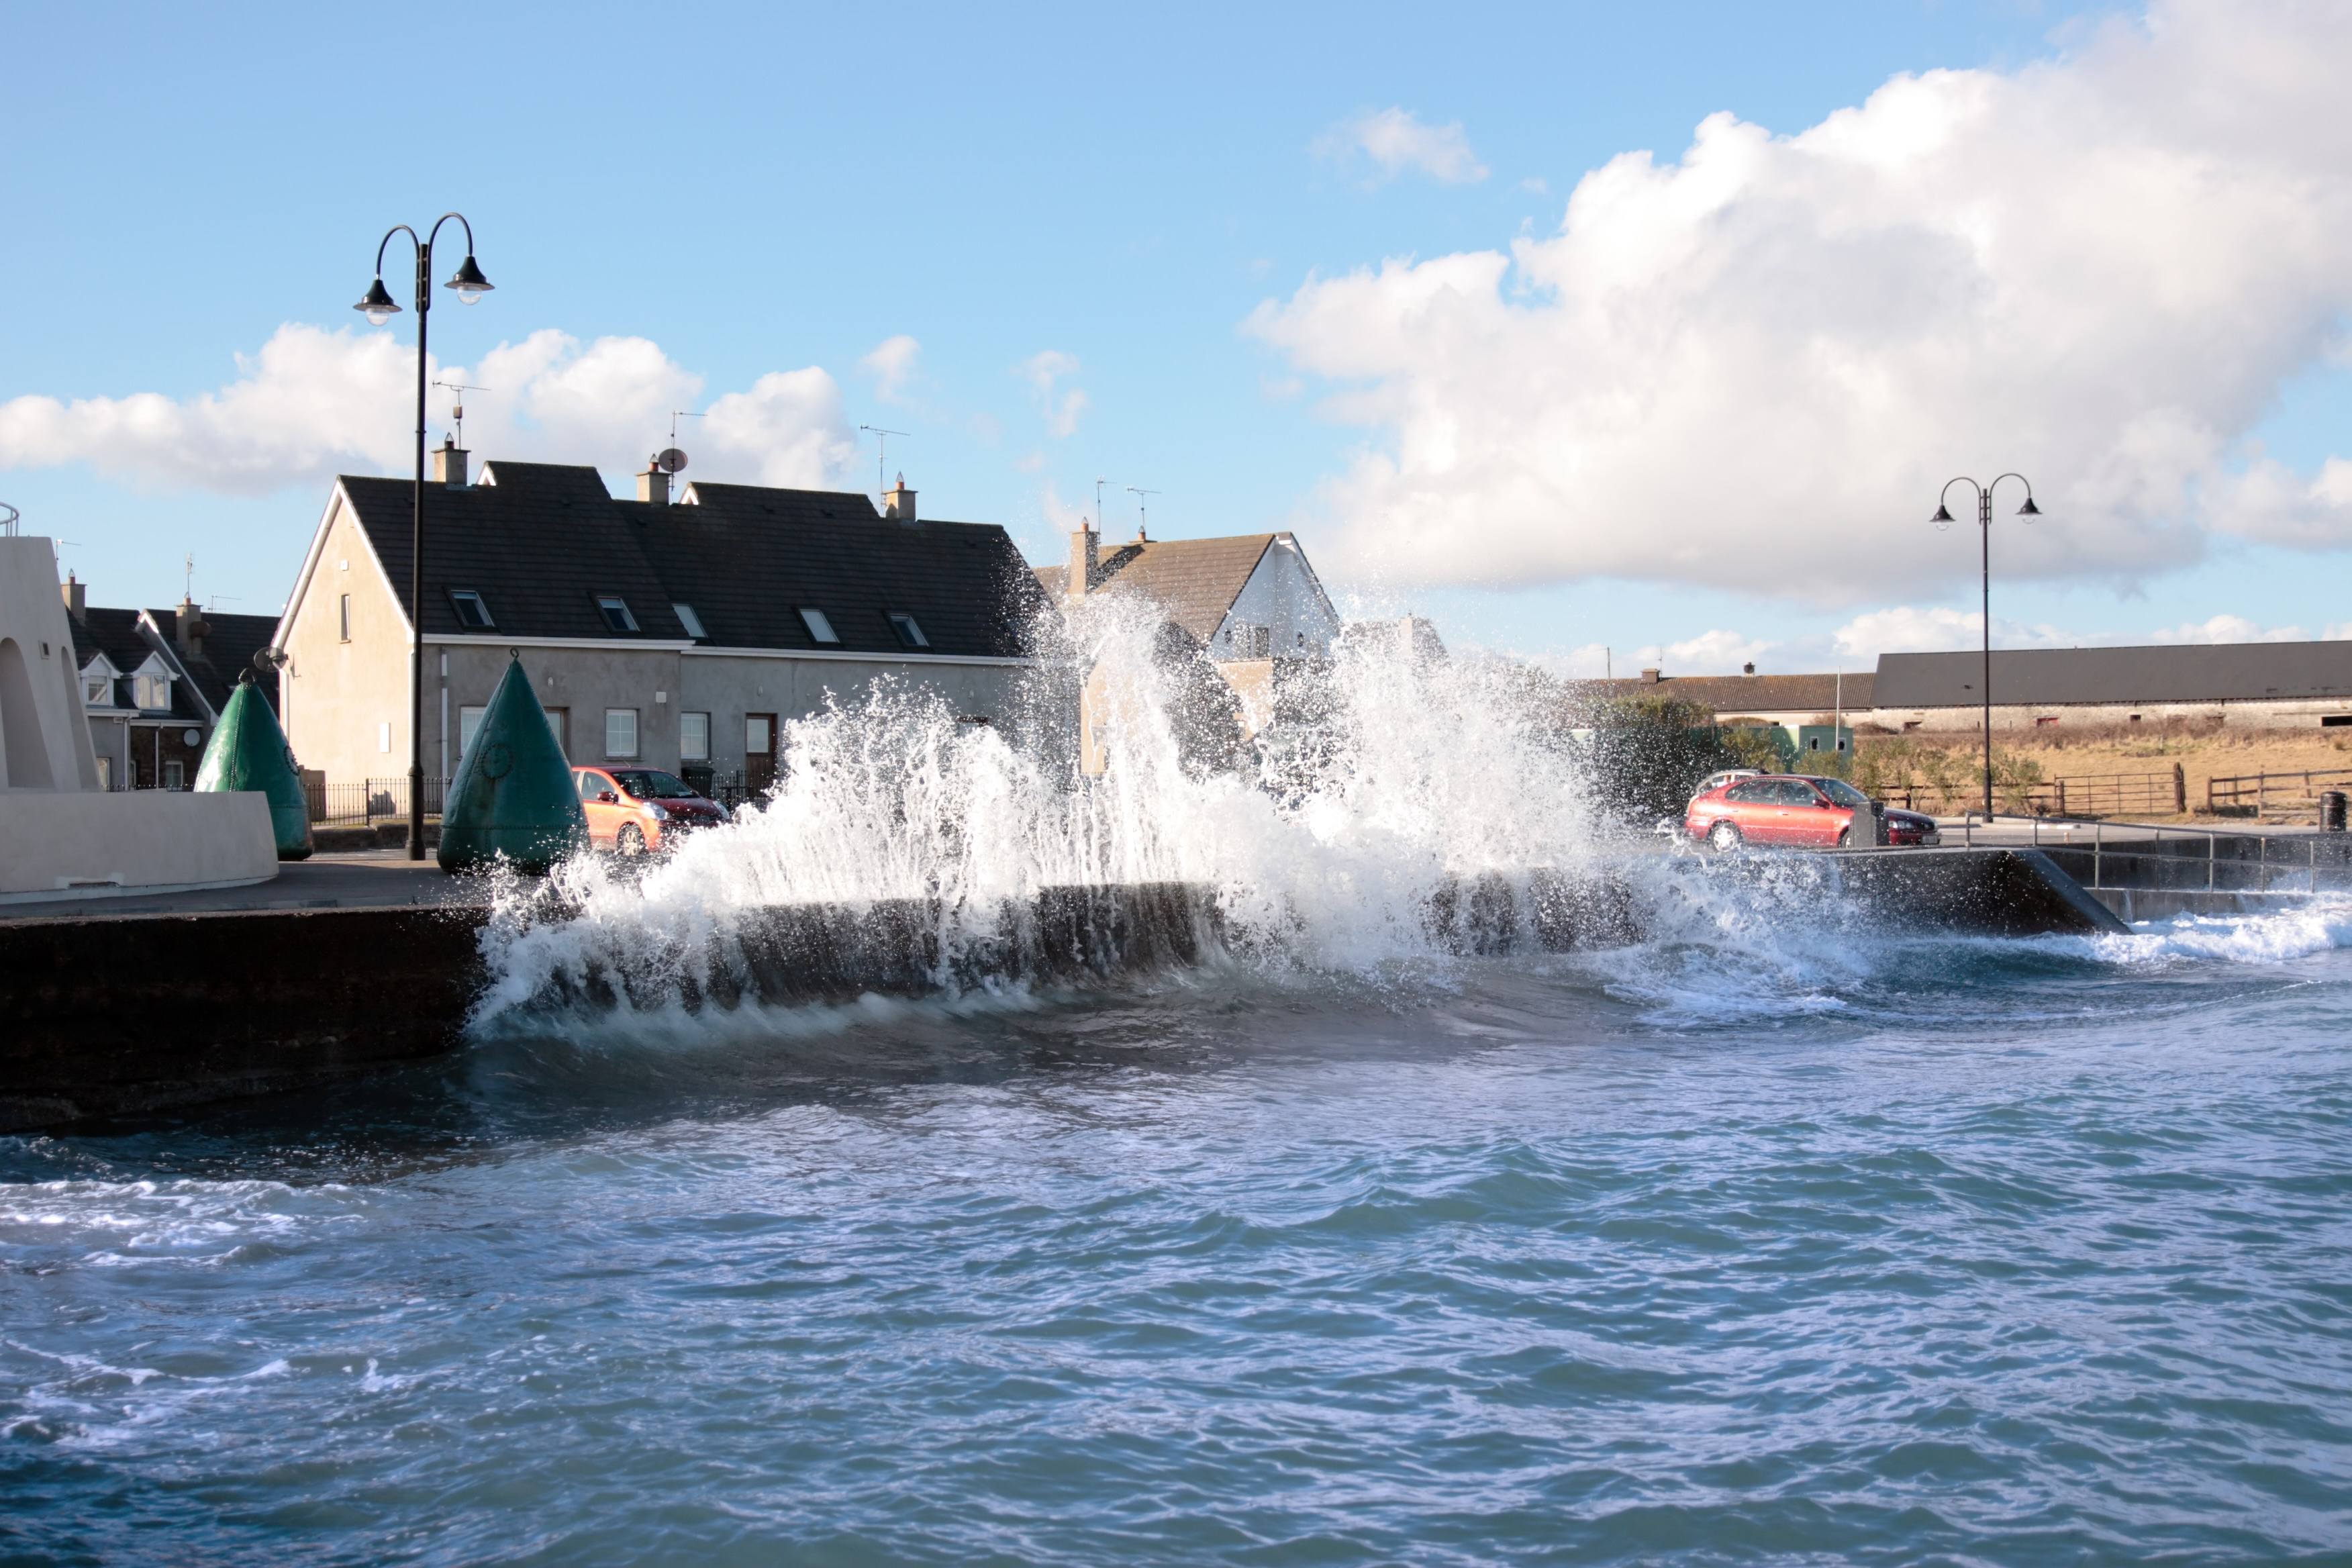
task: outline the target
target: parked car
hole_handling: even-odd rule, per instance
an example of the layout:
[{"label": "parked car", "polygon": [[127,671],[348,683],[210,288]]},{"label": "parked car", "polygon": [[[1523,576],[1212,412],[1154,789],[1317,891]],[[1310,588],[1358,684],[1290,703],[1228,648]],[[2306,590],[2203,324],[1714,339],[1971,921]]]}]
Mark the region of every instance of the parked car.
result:
[{"label": "parked car", "polygon": [[728,821],[727,810],[667,772],[648,768],[577,767],[572,772],[593,847],[625,856],[643,855],[670,847],[681,833]]},{"label": "parked car", "polygon": [[[1750,768],[1734,768],[1711,773],[1693,790],[1693,800],[1727,784],[1743,779],[1760,776],[1760,770]],[[1655,836],[1678,842],[1685,837],[1685,816],[1683,813],[1662,817],[1654,824],[1653,831]]]},{"label": "parked car", "polygon": [[[1704,792],[1691,802],[1683,826],[1687,836],[1723,851],[1746,844],[1826,848],[1849,844],[1854,812],[1870,809],[1870,797],[1842,779],[1802,775],[1758,775],[1733,781]],[[1932,817],[1890,807],[1884,812],[1889,845],[1933,845],[1940,840]]]}]

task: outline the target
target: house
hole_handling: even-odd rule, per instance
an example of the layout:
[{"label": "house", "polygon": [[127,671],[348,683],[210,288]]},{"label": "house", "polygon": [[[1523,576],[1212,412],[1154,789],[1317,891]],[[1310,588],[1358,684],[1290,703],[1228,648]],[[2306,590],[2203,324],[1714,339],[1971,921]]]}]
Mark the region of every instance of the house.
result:
[{"label": "house", "polygon": [[253,664],[254,655],[267,647],[277,625],[276,617],[205,611],[187,599],[172,609],[123,609],[88,605],[87,585],[70,574],[60,587],[72,642],[80,697],[95,752],[99,790],[184,789],[192,784],[206,742],[242,671],[254,668],[265,696],[275,702],[277,679]]},{"label": "house", "polygon": [[[2352,639],[2276,643],[1996,650],[1990,656],[1993,726],[2011,730],[2192,720],[2252,730],[2352,727]],[[1982,724],[1984,656],[1980,651],[1884,654],[1878,662],[1874,721],[1888,729],[1907,731],[1970,731]]]},{"label": "house", "polygon": [[[1004,722],[1030,666],[1027,621],[1042,598],[1012,540],[1000,526],[922,519],[902,478],[879,512],[865,494],[697,482],[672,498],[670,475],[649,466],[631,500],[614,499],[594,468],[499,460],[469,480],[466,452],[445,444],[424,493],[424,766],[428,778],[448,778],[513,650],[520,655],[566,753],[580,763],[636,763],[758,791],[772,780],[781,725],[891,679],[935,693],[969,722]],[[285,657],[281,713],[294,752],[331,784],[380,781],[388,793],[403,788],[409,759],[412,481],[345,475],[335,482],[271,645]]]},{"label": "house", "polygon": [[1750,673],[1719,677],[1672,677],[1656,668],[1644,668],[1637,679],[1575,681],[1570,687],[1572,700],[1583,703],[1653,699],[1693,703],[1710,712],[1718,725],[1775,727],[1786,731],[1790,746],[1800,753],[1843,751],[1851,747],[1853,725],[1872,721],[1875,682],[1870,673],[1839,672],[1778,675],[1757,675]]},{"label": "house", "polygon": [[[1142,602],[1160,619],[1161,657],[1206,663],[1229,690],[1239,740],[1247,740],[1284,715],[1286,702],[1312,684],[1303,678],[1327,662],[1344,626],[1294,535],[1286,531],[1192,540],[1152,541],[1144,535],[1106,551],[1096,531],[1084,526],[1071,534],[1068,564],[1038,568],[1034,577],[1047,596],[1068,608],[1094,597]],[[1083,767],[1098,774],[1107,764],[1102,727],[1115,720],[1097,673],[1089,679],[1082,709]],[[1203,727],[1213,729],[1204,700],[1185,704]]]}]

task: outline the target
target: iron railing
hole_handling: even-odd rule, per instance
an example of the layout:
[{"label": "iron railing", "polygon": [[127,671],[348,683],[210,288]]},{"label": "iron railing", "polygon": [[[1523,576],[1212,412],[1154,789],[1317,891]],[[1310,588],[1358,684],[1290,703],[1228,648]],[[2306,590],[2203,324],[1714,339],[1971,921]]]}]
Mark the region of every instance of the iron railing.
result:
[{"label": "iron railing", "polygon": [[[404,820],[408,814],[408,779],[400,777],[337,784],[305,779],[304,791],[312,824],[330,826],[367,826],[384,820]],[[425,816],[436,819],[441,815],[448,784],[447,779],[429,777],[423,781]]]}]

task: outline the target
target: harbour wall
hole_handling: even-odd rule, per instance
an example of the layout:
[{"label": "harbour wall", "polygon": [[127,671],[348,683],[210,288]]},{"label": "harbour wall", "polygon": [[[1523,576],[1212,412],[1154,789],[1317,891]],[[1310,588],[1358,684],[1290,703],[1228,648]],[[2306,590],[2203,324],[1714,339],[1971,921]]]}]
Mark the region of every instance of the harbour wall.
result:
[{"label": "harbour wall", "polygon": [[[491,912],[478,906],[400,906],[17,920],[0,928],[0,1131],[198,1106],[432,1058],[456,1048],[490,977],[482,952]],[[1181,884],[1048,889],[975,926],[922,900],[762,909],[688,939],[635,938],[552,970],[514,1005],[551,1020],[644,1008],[721,1009],[847,1000],[867,992],[920,995],[1006,981],[1063,983],[1197,965],[1221,951],[1224,938],[1210,890]],[[1885,929],[2015,935],[2126,929],[2047,856],[2029,848],[1861,850],[1825,857],[1707,857],[1685,869],[1703,876],[1767,879],[1799,866],[1813,881],[1802,896],[1838,898]],[[1643,941],[1654,919],[1657,884],[1627,863],[1587,872],[1460,879],[1428,900],[1423,923],[1437,946],[1466,955],[1603,948]],[[549,909],[538,920],[560,931],[565,913]]]}]

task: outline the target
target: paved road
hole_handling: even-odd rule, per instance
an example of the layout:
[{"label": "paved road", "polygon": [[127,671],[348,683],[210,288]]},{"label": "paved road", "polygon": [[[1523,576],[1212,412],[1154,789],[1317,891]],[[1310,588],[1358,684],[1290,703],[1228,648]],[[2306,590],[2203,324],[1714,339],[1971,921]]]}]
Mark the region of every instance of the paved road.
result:
[{"label": "paved road", "polygon": [[484,900],[478,883],[446,874],[431,861],[411,862],[398,849],[320,854],[306,861],[281,864],[276,879],[247,887],[188,892],[87,898],[0,904],[0,921],[309,908],[370,908],[427,904],[478,903]]}]

